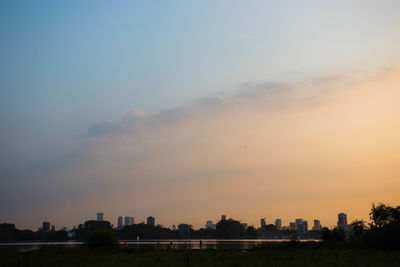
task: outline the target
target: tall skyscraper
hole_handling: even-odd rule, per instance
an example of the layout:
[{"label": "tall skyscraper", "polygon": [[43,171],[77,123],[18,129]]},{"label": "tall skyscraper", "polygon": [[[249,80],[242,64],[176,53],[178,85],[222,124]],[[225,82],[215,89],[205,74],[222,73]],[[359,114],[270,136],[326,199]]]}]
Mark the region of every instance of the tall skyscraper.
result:
[{"label": "tall skyscraper", "polygon": [[304,220],[303,223],[305,233],[309,232],[308,231],[308,222]]},{"label": "tall skyscraper", "polygon": [[225,221],[226,219],[226,215],[222,215],[221,218],[221,220]]},{"label": "tall skyscraper", "polygon": [[282,220],[279,218],[278,217],[275,221],[275,226],[277,230],[281,230],[282,228]]},{"label": "tall skyscraper", "polygon": [[303,236],[305,235],[308,230],[308,222],[300,218],[295,220],[295,225],[297,232],[298,235],[302,237]]},{"label": "tall skyscraper", "polygon": [[303,223],[303,219],[301,218],[297,218],[299,219],[295,219],[296,230],[297,230],[299,225]]},{"label": "tall skyscraper", "polygon": [[319,220],[315,219],[314,221],[314,225],[312,229],[313,230],[317,231],[321,231],[322,229],[322,227]]},{"label": "tall skyscraper", "polygon": [[150,225],[155,226],[155,218],[151,216],[150,215],[147,219],[147,224]]},{"label": "tall skyscraper", "polygon": [[290,222],[289,227],[291,228],[289,229],[293,231],[296,230],[296,223],[294,222]]},{"label": "tall skyscraper", "polygon": [[118,218],[118,228],[123,228],[124,224],[123,223],[123,218],[124,217],[120,216]]},{"label": "tall skyscraper", "polygon": [[43,222],[42,227],[42,231],[45,232],[49,232],[50,230],[50,223],[48,222]]},{"label": "tall skyscraper", "polygon": [[103,213],[102,212],[98,212],[97,215],[97,221],[103,221]]},{"label": "tall skyscraper", "polygon": [[298,236],[302,237],[303,236],[305,235],[306,231],[306,225],[307,227],[306,223],[302,222],[302,223],[297,224],[297,232]]},{"label": "tall skyscraper", "polygon": [[261,218],[260,223],[260,227],[263,228],[266,224],[266,219],[265,218]]},{"label": "tall skyscraper", "polygon": [[347,214],[343,213],[339,213],[338,216],[338,220],[337,224],[338,228],[346,228],[347,226]]},{"label": "tall skyscraper", "polygon": [[125,226],[134,224],[134,217],[126,216],[124,222],[125,222]]}]

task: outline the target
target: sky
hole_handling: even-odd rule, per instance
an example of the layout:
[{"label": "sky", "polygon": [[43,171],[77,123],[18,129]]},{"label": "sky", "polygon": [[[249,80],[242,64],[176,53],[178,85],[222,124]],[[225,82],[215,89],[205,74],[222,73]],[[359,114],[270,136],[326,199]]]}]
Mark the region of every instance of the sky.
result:
[{"label": "sky", "polygon": [[367,219],[371,204],[380,202],[399,205],[400,201],[400,49],[400,1],[366,1],[126,1],[0,1],[0,222],[15,223],[18,228],[37,229],[44,220],[67,228],[93,218],[99,210],[115,225],[118,216],[134,216],[139,223],[151,215],[163,226],[188,222],[198,228],[210,219],[217,222],[222,214],[258,226],[260,218],[266,217],[268,224],[281,217],[285,226],[296,218],[319,219],[324,226],[335,226],[338,212],[347,212],[349,220]]}]

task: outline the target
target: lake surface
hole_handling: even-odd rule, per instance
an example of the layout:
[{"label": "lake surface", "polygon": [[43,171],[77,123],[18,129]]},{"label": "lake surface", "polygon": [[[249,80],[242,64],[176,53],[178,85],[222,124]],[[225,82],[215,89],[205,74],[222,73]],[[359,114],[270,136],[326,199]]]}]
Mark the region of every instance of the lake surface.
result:
[{"label": "lake surface", "polygon": [[[129,248],[157,247],[162,248],[173,247],[171,248],[202,249],[250,249],[263,243],[282,242],[287,242],[291,239],[231,239],[190,239],[170,239],[168,240],[164,239],[162,240],[120,240],[120,245],[125,245]],[[14,248],[20,251],[28,251],[37,249],[48,246],[57,246],[72,247],[81,246],[85,243],[78,241],[67,241],[63,242],[18,242],[0,243],[0,247]],[[311,241],[318,242],[321,240],[308,239],[298,241],[302,242],[309,242]]]}]

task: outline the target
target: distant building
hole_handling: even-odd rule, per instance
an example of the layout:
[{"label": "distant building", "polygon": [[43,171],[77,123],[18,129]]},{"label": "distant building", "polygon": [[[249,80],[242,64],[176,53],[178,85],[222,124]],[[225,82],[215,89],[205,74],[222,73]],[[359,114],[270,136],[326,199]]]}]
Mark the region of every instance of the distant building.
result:
[{"label": "distant building", "polygon": [[155,226],[155,218],[151,216],[150,215],[147,219],[147,225],[150,225]]},{"label": "distant building", "polygon": [[294,222],[290,222],[289,227],[291,228],[289,229],[293,231],[296,230],[296,223]]},{"label": "distant building", "polygon": [[295,225],[297,232],[298,236],[303,237],[308,231],[308,222],[303,220],[304,219],[296,219],[295,221]]},{"label": "distant building", "polygon": [[338,220],[337,224],[338,228],[346,228],[347,226],[347,214],[343,213],[339,213],[338,216]]},{"label": "distant building", "polygon": [[320,223],[320,220],[315,219],[314,221],[314,225],[312,229],[312,230],[317,231],[321,231],[322,229],[322,227]]},{"label": "distant building", "polygon": [[134,217],[127,216],[124,218],[124,222],[125,226],[132,225],[134,224]]},{"label": "distant building", "polygon": [[49,232],[50,230],[50,223],[48,222],[43,222],[42,227],[42,231],[45,232]]},{"label": "distant building", "polygon": [[65,226],[60,229],[63,231],[67,231],[67,226],[66,228]]},{"label": "distant building", "polygon": [[278,217],[275,221],[275,226],[277,230],[281,230],[282,228],[282,220],[279,218]]},{"label": "distant building", "polygon": [[120,216],[118,218],[118,228],[123,228],[124,224],[123,222],[123,218],[124,217]]},{"label": "distant building", "polygon": [[298,229],[298,225],[302,224],[303,223],[303,219],[301,218],[297,218],[299,219],[295,219],[295,221],[296,231]]},{"label": "distant building", "polygon": [[97,221],[103,221],[103,213],[102,212],[98,212],[97,215]]},{"label": "distant building", "polygon": [[265,218],[261,218],[260,223],[260,227],[262,228],[266,226],[266,219]]},{"label": "distant building", "polygon": [[172,227],[172,231],[173,229],[174,231],[178,229],[177,228],[176,225],[173,225]]},{"label": "distant building", "polygon": [[306,231],[305,226],[305,224],[301,223],[302,224],[298,224],[297,227],[297,235],[301,237],[305,235]]},{"label": "distant building", "polygon": [[221,220],[225,221],[226,219],[226,215],[222,215],[221,218]]},{"label": "distant building", "polygon": [[213,221],[209,220],[206,222],[205,228],[208,229],[215,229],[215,224],[214,226]]},{"label": "distant building", "polygon": [[178,231],[183,232],[187,232],[193,229],[193,226],[192,225],[183,223],[184,224],[179,224],[178,227]]},{"label": "distant building", "polygon": [[244,230],[247,230],[248,226],[248,224],[246,223],[241,223],[242,226]]},{"label": "distant building", "polygon": [[54,232],[55,232],[55,225],[51,225],[51,231]]}]

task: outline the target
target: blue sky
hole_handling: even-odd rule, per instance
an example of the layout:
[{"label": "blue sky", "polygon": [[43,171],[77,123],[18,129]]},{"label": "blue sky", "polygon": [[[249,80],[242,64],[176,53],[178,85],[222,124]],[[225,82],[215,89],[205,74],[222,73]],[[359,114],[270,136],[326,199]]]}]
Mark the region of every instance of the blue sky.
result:
[{"label": "blue sky", "polygon": [[[10,177],[20,176],[21,168],[47,170],[57,165],[54,161],[63,161],[73,153],[75,144],[81,142],[80,136],[93,126],[109,120],[118,120],[126,111],[139,108],[150,114],[189,104],[200,98],[234,94],[246,84],[270,82],[292,82],[346,72],[361,68],[376,71],[400,62],[400,1],[366,1],[0,1],[0,110],[1,140],[0,165],[3,170],[2,184],[13,184]],[[25,173],[13,186],[17,188],[27,178]]]}]

